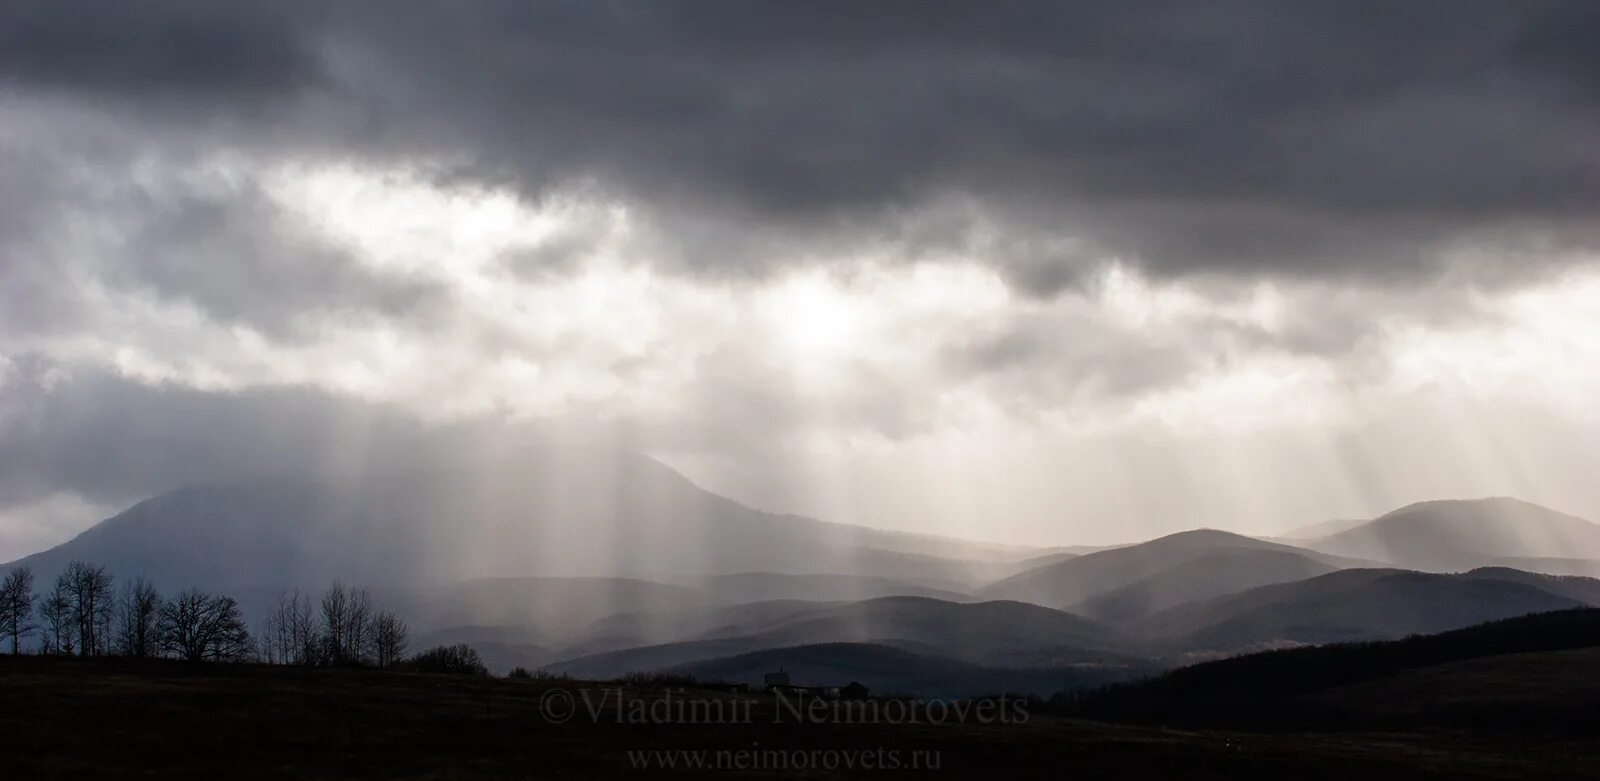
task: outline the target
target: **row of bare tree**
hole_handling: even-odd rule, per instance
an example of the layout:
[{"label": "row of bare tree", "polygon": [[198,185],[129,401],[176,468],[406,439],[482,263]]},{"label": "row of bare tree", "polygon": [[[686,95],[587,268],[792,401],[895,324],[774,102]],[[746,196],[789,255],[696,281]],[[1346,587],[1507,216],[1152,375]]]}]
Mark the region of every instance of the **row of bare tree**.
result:
[{"label": "row of bare tree", "polygon": [[297,591],[284,593],[260,627],[259,642],[254,642],[235,599],[190,588],[166,599],[143,577],[130,582],[118,594],[111,576],[104,567],[75,560],[62,572],[49,592],[36,596],[33,572],[25,567],[12,570],[0,582],[0,643],[8,642],[11,654],[21,654],[25,640],[37,634],[42,653],[89,656],[119,655],[138,658],[164,656],[194,661],[237,661],[255,658],[274,664],[391,666],[404,657],[409,629],[395,614],[376,609],[367,588],[348,589],[336,581],[316,605]]},{"label": "row of bare tree", "polygon": [[350,589],[336,581],[316,604],[298,590],[282,594],[262,624],[260,650],[261,658],[269,663],[308,665],[361,665],[392,666],[404,658],[408,640],[408,626],[393,613],[375,608],[369,591],[365,587]]},{"label": "row of bare tree", "polygon": [[134,657],[172,656],[195,661],[246,659],[251,649],[250,636],[235,599],[190,589],[165,600],[148,580],[140,578],[131,582],[118,594],[112,577],[103,566],[73,560],[59,576],[50,592],[35,596],[33,571],[25,567],[11,570],[0,583],[0,641],[8,640],[12,654],[21,653],[23,641],[37,632],[40,650],[47,654],[94,656],[116,655]]}]

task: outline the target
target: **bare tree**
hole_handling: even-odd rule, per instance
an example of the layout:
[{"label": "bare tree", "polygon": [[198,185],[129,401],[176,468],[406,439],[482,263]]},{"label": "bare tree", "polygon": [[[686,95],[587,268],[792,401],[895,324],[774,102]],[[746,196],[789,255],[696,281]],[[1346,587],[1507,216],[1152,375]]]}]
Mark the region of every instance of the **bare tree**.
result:
[{"label": "bare tree", "polygon": [[10,638],[12,655],[20,654],[22,639],[33,631],[34,625],[32,621],[35,598],[34,591],[34,575],[28,567],[19,567],[10,571],[0,583],[0,639]]},{"label": "bare tree", "polygon": [[324,645],[317,627],[311,599],[296,590],[292,595],[286,617],[290,640],[295,649],[294,663],[305,665],[314,665],[322,663],[321,651]]},{"label": "bare tree", "polygon": [[48,654],[71,654],[73,650],[73,638],[75,627],[73,616],[72,602],[65,584],[59,579],[51,591],[40,598],[37,609],[41,624],[43,651]]},{"label": "bare tree", "polygon": [[263,619],[256,636],[259,646],[258,653],[261,660],[268,664],[288,664],[292,658],[292,654],[287,625],[283,618],[284,608],[287,592],[282,592],[278,603]]},{"label": "bare tree", "polygon": [[126,585],[119,604],[118,613],[119,624],[117,641],[118,651],[124,655],[139,658],[155,655],[159,650],[157,631],[157,622],[162,602],[160,595],[149,581],[141,577]]},{"label": "bare tree", "polygon": [[321,662],[321,654],[318,648],[317,630],[310,601],[297,590],[281,592],[277,602],[262,622],[260,640],[262,658],[269,663],[284,664],[316,664]]},{"label": "bare tree", "polygon": [[321,599],[322,636],[328,662],[335,664],[362,664],[370,661],[373,655],[373,605],[370,593],[366,588],[347,589],[341,582],[336,581]]},{"label": "bare tree", "polygon": [[373,632],[374,640],[373,647],[375,663],[380,667],[390,667],[403,658],[407,647],[408,635],[408,628],[405,622],[389,611],[379,611],[373,623]]},{"label": "bare tree", "polygon": [[322,623],[321,638],[326,648],[326,657],[330,663],[341,663],[345,661],[344,653],[348,642],[346,634],[349,625],[350,603],[349,596],[342,582],[336,580],[321,599],[320,608]]},{"label": "bare tree", "polygon": [[76,630],[78,653],[82,656],[100,655],[109,650],[111,629],[115,612],[114,585],[113,579],[104,567],[74,560],[58,579],[58,588],[64,588],[70,604],[72,620]]},{"label": "bare tree", "polygon": [[421,672],[479,675],[488,675],[488,671],[477,651],[469,645],[459,644],[451,646],[439,646],[420,653],[407,662],[410,667]]},{"label": "bare tree", "polygon": [[369,590],[364,587],[354,589],[349,592],[349,605],[344,635],[345,647],[341,657],[344,662],[355,664],[364,664],[372,659],[374,638],[373,625],[374,608]]},{"label": "bare tree", "polygon": [[240,610],[233,597],[208,595],[196,589],[190,589],[180,593],[161,607],[158,624],[162,647],[165,651],[189,661],[235,661],[249,657],[251,640]]}]

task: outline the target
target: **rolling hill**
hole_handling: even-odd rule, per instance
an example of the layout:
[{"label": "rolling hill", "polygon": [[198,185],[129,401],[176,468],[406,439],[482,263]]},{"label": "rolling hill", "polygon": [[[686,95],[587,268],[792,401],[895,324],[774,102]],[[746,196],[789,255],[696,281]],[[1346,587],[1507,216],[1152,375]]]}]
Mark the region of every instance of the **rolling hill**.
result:
[{"label": "rolling hill", "polygon": [[[870,608],[926,599],[930,603],[952,606],[955,602],[922,597],[884,598],[861,603],[868,608],[851,611],[851,600],[773,599],[727,604],[729,598],[760,596],[764,591],[841,594],[880,591],[946,593],[886,579],[843,576],[790,576],[761,573],[688,580],[711,589],[622,578],[510,578],[482,579],[428,589],[380,593],[381,602],[410,616],[414,626],[454,641],[493,648],[496,659],[510,661],[493,669],[542,664],[549,661],[693,639],[753,634],[768,630],[797,615],[850,614],[847,624],[898,629],[895,619],[917,611]],[[827,631],[827,637],[844,638],[850,634],[836,628]],[[955,600],[966,600],[961,594],[948,593]]]},{"label": "rolling hill", "polygon": [[1122,587],[1090,598],[1072,607],[1073,612],[1109,622],[1125,622],[1209,596],[1232,593],[1267,584],[1299,580],[1335,571],[1334,565],[1296,552],[1237,548],[1213,551],[1179,563]]},{"label": "rolling hill", "polygon": [[1386,677],[1338,687],[1305,698],[1306,706],[1327,713],[1327,722],[1362,723],[1388,728],[1425,726],[1480,730],[1490,725],[1519,732],[1545,731],[1586,735],[1584,724],[1600,707],[1600,677],[1593,672],[1600,668],[1600,647],[1594,645],[1570,650],[1499,654],[1409,670]]},{"label": "rolling hill", "polygon": [[1440,632],[1493,620],[1534,613],[1600,604],[1594,589],[1600,582],[1503,570],[1484,570],[1451,575],[1380,569],[1355,569],[1339,571],[1301,581],[1264,586],[1235,594],[1192,603],[1148,616],[1133,627],[1148,637],[1162,639],[1189,650],[1228,651],[1285,644],[1313,644],[1390,639],[1413,634]]},{"label": "rolling hill", "polygon": [[890,578],[867,575],[835,574],[791,574],[764,572],[749,572],[682,580],[684,584],[699,589],[725,602],[754,602],[780,600],[855,601],[894,596],[919,596],[951,601],[968,601],[972,598],[963,591],[942,588]]},{"label": "rolling hill", "polygon": [[[500,641],[512,636],[522,642],[558,647],[593,636],[596,623],[625,610],[643,611],[661,619],[662,624],[675,624],[678,616],[696,615],[712,610],[715,603],[706,593],[694,589],[634,579],[576,577],[572,578],[500,578],[475,580],[444,586],[377,594],[383,602],[407,616],[412,625],[421,629],[453,628],[459,642]],[[636,627],[636,633],[620,634],[617,642],[633,644],[658,640],[659,625]]]},{"label": "rolling hill", "polygon": [[1326,553],[1377,560],[1404,568],[1444,572],[1517,562],[1526,565],[1543,558],[1600,560],[1600,526],[1583,519],[1512,498],[1497,497],[1472,500],[1445,500],[1422,502],[1402,507],[1357,527],[1303,542],[1307,546]]},{"label": "rolling hill", "polygon": [[1365,563],[1216,530],[1198,530],[1165,536],[1149,542],[1092,553],[1038,567],[981,588],[975,594],[983,599],[1012,599],[1119,620],[1126,620],[1182,602],[1234,592],[1261,585],[1305,578],[1342,567],[1359,566]]},{"label": "rolling hill", "polygon": [[1586,559],[1543,557],[1506,557],[1494,560],[1490,566],[1497,566],[1525,571],[1556,575],[1579,576],[1589,578],[1600,578],[1600,559]]},{"label": "rolling hill", "polygon": [[630,672],[654,671],[731,654],[818,643],[874,643],[914,649],[937,649],[940,655],[971,664],[998,667],[1093,665],[1124,666],[1146,663],[1127,651],[1117,632],[1098,622],[1040,606],[1014,602],[955,603],[916,597],[893,597],[842,604],[780,602],[738,606],[703,621],[720,625],[679,641],[580,656],[545,665],[549,669],[582,677],[613,677]]},{"label": "rolling hill", "polygon": [[1533,724],[1561,727],[1582,722],[1583,714],[1600,703],[1600,680],[1591,673],[1600,658],[1600,610],[1586,608],[1535,614],[1485,623],[1446,632],[1391,641],[1308,647],[1252,654],[1180,668],[1154,678],[1068,698],[1074,713],[1091,717],[1190,725],[1282,727],[1357,723],[1388,726],[1442,725],[1480,727],[1494,723],[1523,729]]},{"label": "rolling hill", "polygon": [[1361,519],[1333,519],[1297,527],[1275,535],[1274,538],[1294,542],[1325,537],[1337,533],[1349,530],[1368,523],[1371,519],[1363,518]]},{"label": "rolling hill", "polygon": [[1109,650],[1122,647],[1117,632],[1106,625],[1076,615],[1021,602],[995,601],[976,603],[956,603],[918,597],[890,597],[821,608],[784,616],[764,626],[741,626],[732,631],[723,628],[706,634],[707,639],[734,636],[758,637],[768,645],[794,645],[808,642],[907,641],[939,647],[946,656],[986,664],[1020,664],[1040,653],[1068,653],[1076,662],[1115,658]]},{"label": "rolling hill", "polygon": [[959,698],[1002,693],[1047,694],[1068,686],[1094,685],[1129,678],[1138,672],[1124,668],[1050,668],[1028,669],[987,667],[936,655],[929,650],[920,652],[883,644],[867,643],[821,643],[763,650],[685,664],[671,668],[670,672],[691,675],[700,679],[760,685],[765,673],[783,669],[796,685],[837,686],[854,681],[865,685],[876,693],[904,693],[933,698]]}]

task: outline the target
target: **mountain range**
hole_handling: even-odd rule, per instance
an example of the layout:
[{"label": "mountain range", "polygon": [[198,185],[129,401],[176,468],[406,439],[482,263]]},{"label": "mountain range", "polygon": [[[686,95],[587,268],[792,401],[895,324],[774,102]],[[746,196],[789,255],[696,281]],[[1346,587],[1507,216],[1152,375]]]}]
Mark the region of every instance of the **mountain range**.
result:
[{"label": "mountain range", "polygon": [[519,665],[596,678],[657,669],[708,677],[740,676],[777,662],[819,679],[871,679],[883,686],[948,692],[1008,688],[1045,693],[1060,683],[1113,680],[1194,660],[1264,648],[1395,638],[1539,612],[1600,605],[1600,561],[1600,525],[1509,498],[1421,502],[1366,521],[1328,521],[1269,540],[1204,528],[1122,546],[1037,549],[871,529],[758,510],[701,489],[663,464],[623,452],[546,449],[459,469],[421,470],[344,480],[293,478],[182,488],[145,500],[58,546],[1,567],[30,566],[44,584],[74,559],[104,564],[118,578],[144,574],[165,591],[194,586],[231,593],[255,617],[286,588],[315,593],[335,580],[371,586],[378,601],[408,618],[419,644],[471,643],[500,671]]}]

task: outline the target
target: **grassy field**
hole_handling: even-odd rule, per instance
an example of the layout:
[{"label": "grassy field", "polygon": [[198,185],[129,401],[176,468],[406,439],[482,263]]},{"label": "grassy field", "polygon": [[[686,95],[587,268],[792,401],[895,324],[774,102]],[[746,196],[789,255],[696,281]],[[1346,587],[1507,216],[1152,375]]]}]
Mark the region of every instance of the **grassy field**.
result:
[{"label": "grassy field", "polygon": [[[1216,778],[1507,778],[1593,776],[1596,749],[1581,740],[1448,732],[1250,734],[1113,725],[1009,711],[1003,724],[995,713],[955,715],[921,711],[923,723],[908,724],[908,712],[850,713],[799,720],[768,696],[632,686],[615,695],[616,685],[456,677],[360,670],[314,670],[246,665],[193,667],[179,663],[0,657],[0,733],[5,739],[5,778],[140,776],[154,777],[441,778],[635,777],[748,774],[784,778],[903,774],[914,765],[943,777]],[[606,699],[598,716],[591,716],[579,690]],[[720,702],[721,717],[705,712]],[[703,710],[686,714],[686,702]]]}]

